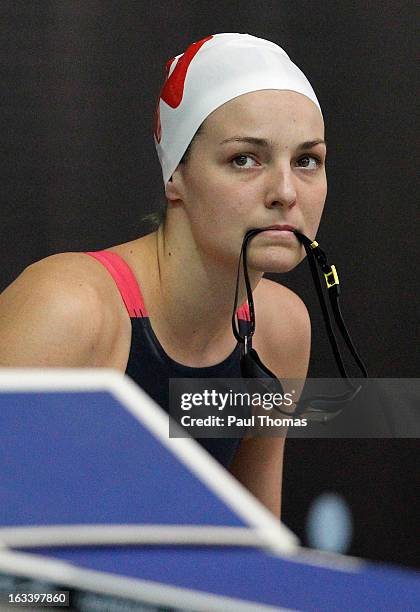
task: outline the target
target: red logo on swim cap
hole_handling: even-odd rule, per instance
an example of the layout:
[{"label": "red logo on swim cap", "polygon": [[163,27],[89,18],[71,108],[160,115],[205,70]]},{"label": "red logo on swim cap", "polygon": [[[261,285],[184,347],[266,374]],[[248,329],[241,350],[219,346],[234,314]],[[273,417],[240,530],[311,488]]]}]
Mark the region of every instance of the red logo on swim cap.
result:
[{"label": "red logo on swim cap", "polygon": [[163,86],[158,100],[155,117],[155,124],[154,133],[158,143],[161,139],[161,130],[160,113],[159,108],[161,99],[173,108],[177,108],[180,104],[183,97],[185,81],[188,69],[191,62],[202,46],[209,40],[214,37],[211,35],[197,42],[192,43],[179,59],[171,75],[168,77],[171,66],[175,58],[170,59],[166,66],[166,79]]}]

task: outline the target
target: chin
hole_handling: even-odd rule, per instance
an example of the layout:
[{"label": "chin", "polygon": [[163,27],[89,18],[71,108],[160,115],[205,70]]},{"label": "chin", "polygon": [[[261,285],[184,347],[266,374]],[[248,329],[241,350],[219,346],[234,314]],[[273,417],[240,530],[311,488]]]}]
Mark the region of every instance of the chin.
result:
[{"label": "chin", "polygon": [[268,273],[288,273],[298,266],[306,254],[295,249],[291,250],[283,250],[280,252],[276,249],[276,253],[256,256],[254,262],[250,257],[248,263],[249,267],[259,272]]},{"label": "chin", "polygon": [[300,262],[295,262],[294,264],[286,265],[287,264],[267,267],[263,270],[264,273],[281,274],[285,274],[290,272],[299,265]]}]

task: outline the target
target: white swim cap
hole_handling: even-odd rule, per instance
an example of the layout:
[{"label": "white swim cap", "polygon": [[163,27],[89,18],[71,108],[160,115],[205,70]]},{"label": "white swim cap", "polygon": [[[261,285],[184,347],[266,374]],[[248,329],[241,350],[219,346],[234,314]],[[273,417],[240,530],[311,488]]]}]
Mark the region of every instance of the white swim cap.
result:
[{"label": "white swim cap", "polygon": [[303,73],[290,59],[283,49],[272,42],[246,34],[230,33],[223,33],[210,36],[190,45],[186,51],[170,60],[166,68],[166,78],[157,104],[154,135],[157,152],[162,168],[164,184],[168,182],[198,129],[205,119],[216,109],[228,101],[245,93],[267,89],[290,90],[303,94],[315,103],[320,110],[320,106],[312,87]]}]

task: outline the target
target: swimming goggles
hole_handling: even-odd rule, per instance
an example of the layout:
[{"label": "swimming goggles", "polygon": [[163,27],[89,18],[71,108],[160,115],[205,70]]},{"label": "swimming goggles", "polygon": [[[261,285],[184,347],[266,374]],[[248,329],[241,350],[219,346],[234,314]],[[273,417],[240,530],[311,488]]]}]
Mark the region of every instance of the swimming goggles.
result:
[{"label": "swimming goggles", "polygon": [[[359,393],[362,388],[361,384],[355,385],[348,375],[335,336],[317,268],[317,264],[322,271],[326,284],[331,309],[338,329],[363,377],[367,378],[368,374],[365,366],[355,348],[343,319],[340,307],[339,298],[340,291],[338,274],[335,266],[329,264],[325,253],[316,241],[310,239],[296,230],[292,231],[305,248],[309,265],[320,304],[329,340],[337,365],[346,388],[344,393],[337,395],[316,395],[306,398],[301,398],[292,414],[276,407],[277,411],[290,417],[304,417],[312,421],[325,422],[339,415],[342,411]],[[253,379],[253,389],[261,392],[279,393],[283,394],[283,388],[281,383],[278,379],[261,360],[256,351],[252,346],[252,337],[255,331],[255,312],[252,292],[247,265],[247,249],[250,239],[269,228],[250,229],[245,235],[239,259],[232,319],[232,328],[236,339],[242,346],[240,362],[241,376],[246,379]],[[237,328],[236,315],[241,265],[242,260],[250,317],[249,325],[246,335],[242,336]]]}]

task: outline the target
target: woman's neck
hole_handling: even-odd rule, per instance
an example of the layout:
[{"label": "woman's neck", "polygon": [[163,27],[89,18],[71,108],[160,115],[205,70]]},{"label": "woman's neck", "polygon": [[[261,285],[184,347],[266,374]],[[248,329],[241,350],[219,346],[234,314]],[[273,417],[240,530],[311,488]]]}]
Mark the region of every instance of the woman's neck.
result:
[{"label": "woman's neck", "polygon": [[[196,246],[183,236],[181,232],[171,232],[161,225],[157,231],[138,241],[138,257],[147,262],[147,270],[143,269],[141,275],[145,298],[153,328],[162,343],[176,347],[184,347],[187,354],[194,355],[207,354],[210,360],[222,347],[226,347],[226,355],[235,343],[231,327],[231,322],[238,261],[229,263],[209,259],[202,256]],[[246,291],[241,277],[238,307],[246,300]],[[256,286],[262,275],[250,274],[253,289]]]}]

